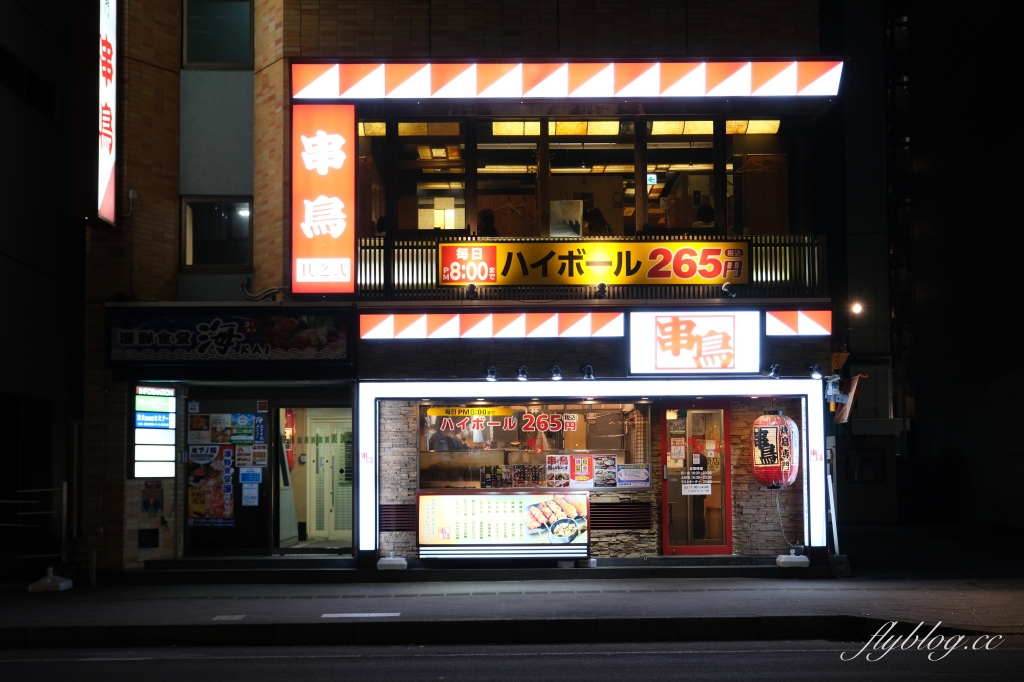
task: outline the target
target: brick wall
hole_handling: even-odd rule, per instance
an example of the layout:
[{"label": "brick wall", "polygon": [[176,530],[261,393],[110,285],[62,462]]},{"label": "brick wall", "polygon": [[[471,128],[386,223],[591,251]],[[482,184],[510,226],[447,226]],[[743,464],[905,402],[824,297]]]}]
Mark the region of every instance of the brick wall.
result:
[{"label": "brick wall", "polygon": [[781,491],[772,491],[760,485],[752,473],[750,433],[753,421],[767,411],[776,408],[801,425],[800,402],[795,400],[781,401],[754,401],[732,402],[730,406],[730,448],[733,504],[732,509],[733,554],[788,554],[789,548],[780,530],[779,515],[775,505],[775,496],[778,495],[783,525],[791,543],[803,543],[803,493],[802,474],[792,487]]},{"label": "brick wall", "polygon": [[284,52],[289,56],[316,57],[422,58],[523,57],[641,57],[645,58],[814,54],[818,52],[818,0],[678,0],[672,3],[643,0],[383,0],[360,2],[352,0],[287,0],[284,12]]},{"label": "brick wall", "polygon": [[283,285],[291,279],[287,264],[290,258],[290,146],[288,135],[290,127],[289,90],[290,79],[286,62],[286,42],[297,40],[297,30],[300,23],[298,11],[300,3],[295,0],[257,0],[254,4],[254,67],[255,71],[254,156],[253,256],[254,262],[254,290],[259,291],[268,288]]},{"label": "brick wall", "polygon": [[[113,381],[105,362],[105,302],[112,300],[175,300],[179,254],[180,212],[178,185],[179,70],[181,59],[181,0],[121,0],[122,20],[120,39],[122,86],[117,208],[120,216],[116,229],[91,223],[86,233],[86,260],[83,447],[81,467],[81,532],[77,550],[78,559],[86,559],[95,550],[100,569],[121,569],[125,566],[126,521],[125,510],[130,498],[138,505],[138,493],[126,484],[129,441],[128,419],[131,386]],[[128,189],[136,190],[138,198],[133,207],[128,200]]]},{"label": "brick wall", "polygon": [[[383,401],[379,408],[378,436],[379,478],[379,504],[414,504],[418,474],[418,430],[417,425],[418,403],[410,401]],[[380,534],[379,545],[380,556],[387,556],[393,550],[396,556],[417,557],[416,532],[386,532]]]}]

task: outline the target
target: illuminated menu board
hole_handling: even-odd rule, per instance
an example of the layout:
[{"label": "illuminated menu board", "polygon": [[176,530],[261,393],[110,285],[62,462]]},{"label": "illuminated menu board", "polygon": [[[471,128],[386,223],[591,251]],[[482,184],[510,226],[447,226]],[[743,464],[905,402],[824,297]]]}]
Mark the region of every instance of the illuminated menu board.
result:
[{"label": "illuminated menu board", "polygon": [[174,388],[143,386],[137,386],[134,405],[134,476],[142,478],[173,478],[175,473],[176,396]]}]

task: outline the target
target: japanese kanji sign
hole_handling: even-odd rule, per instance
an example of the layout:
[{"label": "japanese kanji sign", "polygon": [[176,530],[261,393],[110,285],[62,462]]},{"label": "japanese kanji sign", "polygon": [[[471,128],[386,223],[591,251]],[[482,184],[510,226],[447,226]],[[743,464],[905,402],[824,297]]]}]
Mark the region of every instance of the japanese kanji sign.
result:
[{"label": "japanese kanji sign", "polygon": [[630,313],[631,372],[635,374],[666,373],[751,373],[760,371],[760,314],[756,311],[700,313],[667,311]]},{"label": "japanese kanji sign", "polygon": [[117,4],[116,0],[100,0],[100,12],[99,33],[97,37],[97,55],[99,64],[98,171],[98,216],[113,225],[116,220],[115,187],[116,137],[116,118],[117,96],[116,88]]},{"label": "japanese kanji sign", "polygon": [[639,285],[748,283],[749,279],[749,244],[745,242],[582,242],[553,241],[549,242],[507,243],[469,242],[439,245],[439,284],[452,286],[485,285],[594,285],[600,284]]},{"label": "japanese kanji sign", "polygon": [[298,293],[353,293],[355,281],[355,201],[356,127],[354,105],[294,105],[292,111],[292,291]]},{"label": "japanese kanji sign", "polygon": [[179,363],[202,362],[253,362],[310,360],[348,361],[346,324],[325,310],[315,314],[272,315],[266,314],[189,314],[167,315],[138,313],[111,315],[109,344],[111,362]]}]

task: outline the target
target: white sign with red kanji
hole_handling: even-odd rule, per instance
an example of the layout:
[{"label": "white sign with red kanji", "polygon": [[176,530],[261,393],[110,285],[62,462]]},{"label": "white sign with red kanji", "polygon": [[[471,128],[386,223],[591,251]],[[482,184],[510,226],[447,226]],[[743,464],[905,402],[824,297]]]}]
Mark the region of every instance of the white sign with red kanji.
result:
[{"label": "white sign with red kanji", "polygon": [[631,374],[657,374],[662,373],[685,374],[756,373],[760,371],[760,313],[756,311],[726,312],[709,313],[705,312],[668,311],[630,313],[630,332]]},{"label": "white sign with red kanji", "polygon": [[97,48],[99,65],[98,134],[98,217],[114,225],[116,219],[115,186],[116,144],[116,116],[117,104],[116,100],[117,26],[117,0],[100,0],[100,16]]}]

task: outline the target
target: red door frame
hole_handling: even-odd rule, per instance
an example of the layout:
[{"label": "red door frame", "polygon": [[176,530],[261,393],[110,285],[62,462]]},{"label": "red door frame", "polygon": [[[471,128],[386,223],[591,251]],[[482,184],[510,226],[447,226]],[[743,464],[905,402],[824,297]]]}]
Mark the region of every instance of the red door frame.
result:
[{"label": "red door frame", "polygon": [[[683,400],[661,401],[661,460],[663,472],[662,481],[662,533],[661,542],[663,555],[720,555],[733,553],[732,518],[730,401],[726,400]],[[722,471],[724,492],[723,507],[723,545],[669,546],[668,541],[668,479],[665,475],[668,449],[667,427],[665,414],[668,409],[694,410],[723,409],[723,448]]]}]

